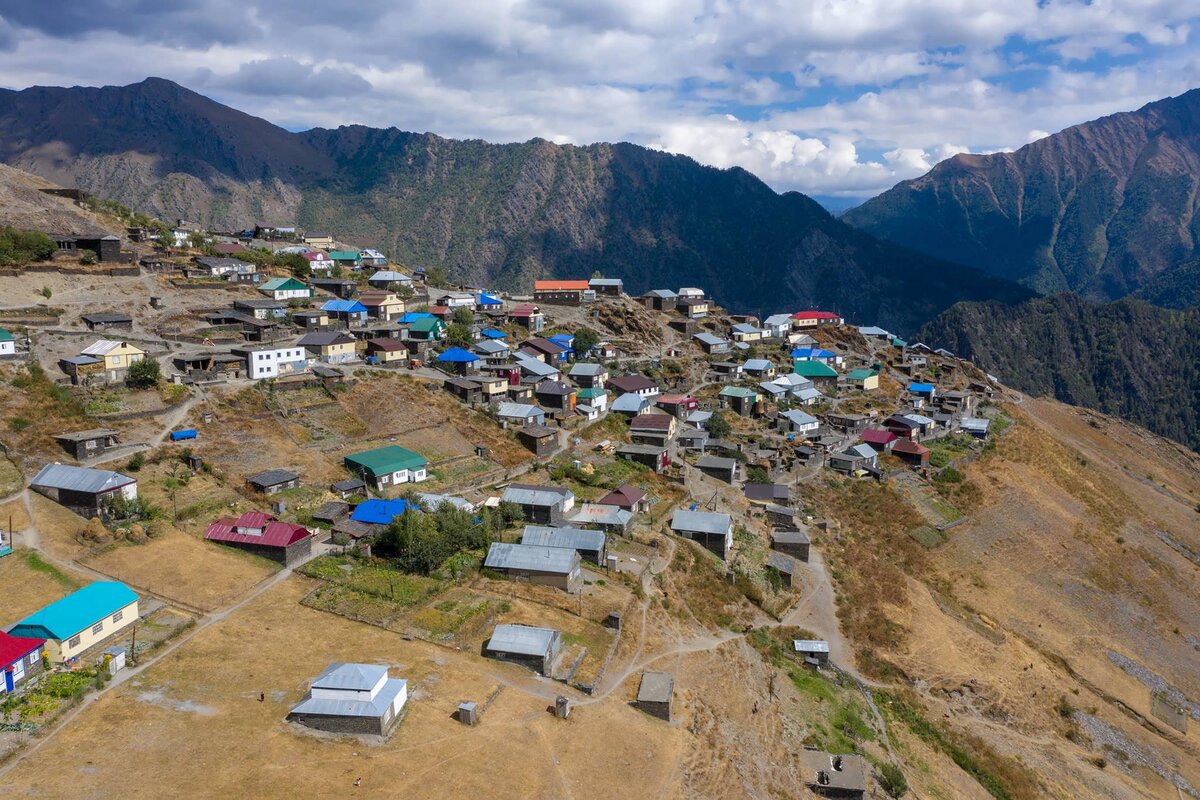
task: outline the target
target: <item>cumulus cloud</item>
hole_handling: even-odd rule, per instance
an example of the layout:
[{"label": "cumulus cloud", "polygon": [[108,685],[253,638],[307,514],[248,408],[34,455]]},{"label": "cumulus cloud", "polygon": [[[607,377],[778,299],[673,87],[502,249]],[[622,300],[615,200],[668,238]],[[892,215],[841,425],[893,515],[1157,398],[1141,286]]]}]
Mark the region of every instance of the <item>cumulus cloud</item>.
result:
[{"label": "cumulus cloud", "polygon": [[1200,81],[1194,30],[1200,13],[1174,0],[1007,0],[833,0],[732,2],[725,0],[369,0],[347,4],[328,0],[98,0],[86,3],[10,1],[0,5],[0,50],[6,50],[3,81],[13,89],[35,84],[130,83],[152,74],[170,78],[289,128],[360,123],[507,142],[539,136],[558,142],[631,141],[690,156],[718,167],[746,167],[780,190],[866,195],[918,174],[957,152],[1010,150],[1072,124],[1185,90]]}]

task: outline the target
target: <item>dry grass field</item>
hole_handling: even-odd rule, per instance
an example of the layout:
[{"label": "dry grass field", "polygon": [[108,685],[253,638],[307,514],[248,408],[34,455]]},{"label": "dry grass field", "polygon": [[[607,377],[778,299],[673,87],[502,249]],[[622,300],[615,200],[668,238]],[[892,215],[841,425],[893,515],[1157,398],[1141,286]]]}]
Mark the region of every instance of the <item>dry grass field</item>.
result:
[{"label": "dry grass field", "polygon": [[49,564],[34,551],[18,548],[11,554],[0,559],[0,586],[9,588],[0,609],[0,628],[4,628],[68,594],[88,582],[86,578],[72,571],[60,569]]}]

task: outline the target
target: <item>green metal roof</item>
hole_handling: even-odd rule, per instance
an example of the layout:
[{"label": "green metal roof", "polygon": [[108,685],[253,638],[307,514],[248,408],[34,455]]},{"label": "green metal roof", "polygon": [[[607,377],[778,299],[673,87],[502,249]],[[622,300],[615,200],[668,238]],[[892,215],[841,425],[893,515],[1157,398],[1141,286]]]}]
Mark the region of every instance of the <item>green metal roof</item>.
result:
[{"label": "green metal roof", "polygon": [[860,369],[856,369],[847,374],[847,378],[850,380],[862,381],[876,374],[871,369],[861,368]]},{"label": "green metal roof", "polygon": [[261,290],[271,291],[308,289],[308,286],[292,277],[279,277],[266,281],[258,287]]},{"label": "green metal roof", "polygon": [[0,328],[0,341],[14,341],[15,339],[14,335],[6,329]]},{"label": "green metal roof", "polygon": [[412,470],[424,468],[428,462],[423,456],[405,448],[393,445],[389,445],[371,450],[345,456],[343,461],[352,472],[358,473],[364,470],[373,477],[384,475],[403,470]]},{"label": "green metal roof", "polygon": [[813,378],[814,377],[837,377],[837,373],[833,368],[822,362],[805,360],[799,360],[794,363],[794,373],[803,377]]},{"label": "green metal roof", "polygon": [[607,389],[596,387],[598,388],[582,388],[577,390],[576,394],[579,399],[592,399],[607,395]]},{"label": "green metal roof", "polygon": [[336,250],[329,253],[331,260],[359,260],[360,256],[359,251],[353,250]]},{"label": "green metal roof", "polygon": [[439,319],[430,317],[419,319],[413,322],[410,327],[410,330],[421,332],[430,332],[445,329],[445,324]]},{"label": "green metal roof", "polygon": [[892,337],[891,344],[896,347],[907,347],[907,342],[899,337]]},{"label": "green metal roof", "polygon": [[733,386],[723,388],[719,396],[750,398],[758,398],[758,393],[745,387]]}]

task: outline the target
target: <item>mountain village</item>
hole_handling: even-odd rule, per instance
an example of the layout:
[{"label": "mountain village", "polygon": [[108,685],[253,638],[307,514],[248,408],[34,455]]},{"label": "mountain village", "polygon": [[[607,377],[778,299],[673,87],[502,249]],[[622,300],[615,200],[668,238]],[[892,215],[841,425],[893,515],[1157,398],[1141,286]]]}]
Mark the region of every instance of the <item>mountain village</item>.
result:
[{"label": "mountain village", "polygon": [[[343,759],[453,736],[459,747],[525,723],[511,696],[539,698],[563,749],[586,747],[570,732],[581,717],[600,716],[613,760],[644,781],[637,739],[653,740],[655,727],[721,725],[681,679],[679,655],[744,637],[770,665],[749,720],[791,692],[837,722],[798,723],[784,796],[898,797],[917,779],[899,768],[886,732],[899,706],[881,707],[879,680],[846,641],[881,621],[877,607],[835,587],[854,531],[834,498],[885,485],[916,509],[906,548],[935,549],[966,519],[968,466],[1014,429],[1013,394],[965,359],[830,310],[782,308],[757,316],[719,307],[700,286],[635,291],[601,274],[534,280],[522,294],[451,283],[438,268],[410,268],[330,234],[271,224],[220,235],[181,221],[175,226],[129,226],[124,237],[53,235],[54,258],[8,271],[31,286],[45,278],[44,302],[0,310],[6,476],[0,506],[0,575],[5,585],[37,573],[62,590],[4,605],[0,622],[0,756],[15,759],[83,721],[80,710],[162,662],[243,605],[259,609],[220,657],[190,656],[178,688],[236,680],[241,699],[207,702],[148,695],[159,711],[191,703],[197,726],[228,719],[227,737],[300,741],[309,760]],[[486,763],[454,763],[456,791],[487,784]],[[268,663],[290,650],[312,651],[299,682]],[[369,787],[368,765],[336,770],[346,787]],[[333,621],[329,634],[289,626],[289,616]],[[693,623],[711,632],[684,645],[673,630]],[[656,631],[646,620],[651,607],[678,621]],[[263,598],[283,590],[285,606],[264,611]],[[232,659],[235,678],[204,672]],[[73,302],[72,284],[103,301]]]}]

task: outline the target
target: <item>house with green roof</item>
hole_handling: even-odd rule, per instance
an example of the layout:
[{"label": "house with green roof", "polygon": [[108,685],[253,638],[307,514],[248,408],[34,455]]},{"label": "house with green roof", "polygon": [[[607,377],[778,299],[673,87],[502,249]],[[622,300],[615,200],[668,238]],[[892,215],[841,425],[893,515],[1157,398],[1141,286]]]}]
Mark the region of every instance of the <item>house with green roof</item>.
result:
[{"label": "house with green roof", "polygon": [[865,368],[860,368],[847,373],[845,376],[846,381],[855,388],[867,391],[875,390],[879,388],[879,375],[873,370]]},{"label": "house with green roof", "polygon": [[334,250],[329,253],[330,259],[338,266],[356,268],[361,267],[361,253],[357,250]]},{"label": "house with green roof", "polygon": [[799,359],[794,362],[794,374],[810,379],[815,384],[836,382],[838,375],[835,369],[822,361]]},{"label": "house with green roof", "polygon": [[427,459],[419,454],[405,448],[393,445],[344,456],[344,464],[348,470],[378,491],[382,491],[390,486],[411,482],[418,482],[426,480],[428,463]]},{"label": "house with green roof", "polygon": [[0,328],[0,357],[11,356],[15,356],[16,352],[15,347],[15,336],[8,330]]},{"label": "house with green roof", "polygon": [[446,330],[446,324],[440,319],[432,316],[415,319],[408,328],[408,338],[413,340],[434,341],[439,341],[444,337]]},{"label": "house with green roof", "polygon": [[302,282],[291,277],[271,279],[258,286],[258,291],[277,301],[283,301],[293,299],[306,299],[312,296],[312,289]]},{"label": "house with green roof", "polygon": [[718,396],[720,407],[730,409],[742,416],[750,415],[759,399],[759,394],[754,390],[739,386],[727,386],[721,390]]},{"label": "house with green roof", "polygon": [[138,595],[122,583],[113,581],[98,581],[90,584],[34,613],[14,625],[9,632],[12,636],[45,639],[47,651],[52,661],[69,662],[104,641],[116,635],[136,622],[138,618]]}]

